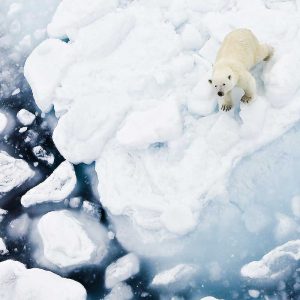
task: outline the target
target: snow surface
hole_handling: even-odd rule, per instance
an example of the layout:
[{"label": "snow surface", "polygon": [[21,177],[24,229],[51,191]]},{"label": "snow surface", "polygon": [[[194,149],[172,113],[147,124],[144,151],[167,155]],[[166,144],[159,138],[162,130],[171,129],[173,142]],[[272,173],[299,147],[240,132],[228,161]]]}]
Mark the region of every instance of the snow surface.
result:
[{"label": "snow surface", "polygon": [[[269,143],[292,127],[300,118],[300,104],[298,90],[300,86],[299,67],[300,55],[296,45],[300,42],[298,9],[279,10],[267,7],[263,1],[255,1],[251,7],[243,0],[229,5],[229,1],[134,1],[119,9],[114,1],[91,1],[91,6],[85,6],[79,1],[65,1],[61,3],[48,28],[51,37],[36,48],[26,61],[25,74],[32,88],[35,99],[40,108],[46,112],[54,105],[55,112],[60,118],[53,134],[54,141],[58,149],[66,159],[74,163],[96,161],[101,202],[106,209],[116,229],[117,238],[125,248],[147,256],[170,256],[188,245],[188,234],[197,232],[200,218],[205,219],[205,208],[215,197],[226,196],[228,179],[234,167],[239,160]],[[258,98],[250,105],[241,105],[239,117],[232,113],[214,113],[216,104],[207,81],[216,52],[225,34],[237,27],[251,28],[261,41],[269,43],[275,48],[275,55],[270,61],[257,68],[254,72],[258,83]],[[60,42],[56,37],[69,37],[69,43]],[[232,205],[227,199],[220,207]],[[235,101],[242,95],[238,90],[235,94]],[[165,251],[165,247],[172,245],[172,251]],[[128,239],[129,234],[136,236]],[[183,244],[181,236],[186,238]],[[274,19],[282,21],[274,23]]]},{"label": "snow surface", "polygon": [[[53,211],[46,214],[41,217],[37,224],[37,228],[41,243],[37,247],[35,256],[38,263],[54,270],[59,270],[59,272],[67,272],[74,268],[84,264],[99,264],[103,259],[107,253],[108,242],[107,233],[103,226],[99,224],[97,220],[89,218],[83,215],[76,214],[66,210]],[[35,242],[37,236],[33,235],[31,240]]]},{"label": "snow surface", "polygon": [[298,263],[300,259],[300,240],[293,240],[295,241],[290,241],[274,249],[262,257],[262,259],[258,261],[254,261],[247,264],[241,269],[241,275],[251,282],[252,284],[258,286],[265,285],[273,285],[277,284],[281,281],[287,280],[291,274],[295,271],[298,266]]},{"label": "snow surface", "polygon": [[130,253],[120,258],[116,261],[107,267],[105,273],[105,284],[106,288],[112,288],[119,283],[126,280],[130,278],[139,272],[140,267],[139,266],[139,261],[138,257],[134,254]]},{"label": "snow surface", "polygon": [[17,187],[21,185],[27,180],[34,176],[34,172],[25,161],[20,159],[16,159],[12,157],[2,150],[0,153],[0,193],[4,193],[8,192]]},{"label": "snow surface", "polygon": [[51,300],[55,299],[60,300],[85,300],[87,295],[85,289],[81,284],[73,280],[63,278],[49,271],[36,268],[26,269],[25,265],[17,261],[11,260],[7,260],[0,263],[0,298],[3,300]]},{"label": "snow surface", "polygon": [[59,202],[63,200],[70,195],[73,190],[75,186],[77,181],[76,176],[73,165],[67,161],[65,161],[60,164],[48,178],[43,182],[33,188],[23,195],[21,199],[21,202],[24,207],[28,207],[34,205],[46,202]]},{"label": "snow surface", "polygon": [[34,114],[30,112],[25,109],[21,109],[17,114],[17,117],[20,122],[25,126],[31,125],[35,119],[35,115]]}]

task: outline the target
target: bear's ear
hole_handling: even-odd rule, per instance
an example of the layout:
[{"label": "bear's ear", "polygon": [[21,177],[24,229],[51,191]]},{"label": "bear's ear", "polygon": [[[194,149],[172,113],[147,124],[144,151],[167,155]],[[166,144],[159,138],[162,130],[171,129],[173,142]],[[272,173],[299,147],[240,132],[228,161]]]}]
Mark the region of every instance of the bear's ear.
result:
[{"label": "bear's ear", "polygon": [[228,79],[231,80],[231,75],[230,76],[229,74]]},{"label": "bear's ear", "polygon": [[212,84],[212,80],[210,79],[208,79],[208,81],[211,85]]}]

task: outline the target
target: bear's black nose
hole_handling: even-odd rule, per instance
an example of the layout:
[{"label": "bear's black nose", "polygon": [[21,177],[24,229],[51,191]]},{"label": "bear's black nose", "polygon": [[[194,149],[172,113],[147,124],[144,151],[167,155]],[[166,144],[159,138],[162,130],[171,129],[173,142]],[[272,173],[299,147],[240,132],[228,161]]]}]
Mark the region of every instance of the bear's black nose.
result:
[{"label": "bear's black nose", "polygon": [[222,97],[224,94],[223,92],[219,91],[218,94],[218,96]]}]

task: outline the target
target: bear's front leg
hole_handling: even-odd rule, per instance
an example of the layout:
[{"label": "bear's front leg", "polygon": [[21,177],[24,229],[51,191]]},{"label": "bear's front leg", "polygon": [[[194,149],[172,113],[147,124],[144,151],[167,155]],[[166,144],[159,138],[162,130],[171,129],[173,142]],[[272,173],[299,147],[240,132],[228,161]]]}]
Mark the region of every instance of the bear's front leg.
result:
[{"label": "bear's front leg", "polygon": [[231,96],[229,91],[226,95],[225,93],[223,104],[222,102],[221,109],[223,111],[227,111],[232,110],[230,109],[234,106],[233,105],[232,101]]},{"label": "bear's front leg", "polygon": [[241,77],[238,83],[238,87],[239,86],[244,90],[245,94],[242,96],[241,101],[241,102],[246,103],[248,103],[254,99],[256,92],[256,82],[254,78],[250,73],[251,72],[244,72],[244,73]]}]

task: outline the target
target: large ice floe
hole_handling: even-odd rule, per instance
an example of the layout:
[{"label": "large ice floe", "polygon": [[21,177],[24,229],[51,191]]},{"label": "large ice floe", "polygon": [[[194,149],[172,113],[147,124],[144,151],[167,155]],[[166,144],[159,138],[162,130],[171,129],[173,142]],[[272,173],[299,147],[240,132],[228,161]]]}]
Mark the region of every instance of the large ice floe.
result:
[{"label": "large ice floe", "polygon": [[21,299],[26,300],[51,300],[55,299],[60,300],[85,300],[87,296],[85,289],[81,284],[73,280],[63,278],[49,271],[37,268],[27,269],[25,265],[20,262],[12,260],[7,260],[0,263],[0,298],[3,300],[17,300]]},{"label": "large ice floe", "polygon": [[64,273],[82,265],[88,265],[99,264],[104,258],[108,251],[108,240],[107,233],[103,226],[98,223],[98,220],[91,218],[83,214],[75,213],[65,210],[53,211],[42,216],[38,221],[36,225],[37,232],[32,232],[32,239],[33,243],[37,244],[35,255],[36,260],[39,264],[59,272]]},{"label": "large ice floe", "polygon": [[[267,186],[266,177],[275,185],[273,189],[287,201],[292,197],[286,189],[278,192],[280,185],[270,173],[274,162],[276,171],[285,170],[284,166],[296,165],[299,154],[297,135],[292,133],[277,146],[273,143],[272,156],[266,149],[250,159],[241,160],[280,137],[300,120],[300,53],[297,49],[300,42],[298,2],[276,1],[202,1],[195,0],[157,1],[153,0],[125,1],[90,0],[88,5],[83,1],[62,0],[48,27],[49,38],[40,44],[27,59],[24,71],[38,106],[46,113],[53,108],[59,120],[53,134],[54,143],[65,159],[73,163],[96,161],[96,170],[98,175],[100,200],[116,230],[116,238],[128,250],[147,257],[164,257],[164,263],[156,265],[159,272],[179,264],[204,263],[198,274],[208,273],[211,279],[217,281],[228,272],[235,270],[234,263],[240,264],[250,253],[254,255],[287,240],[297,233],[297,226],[292,226],[291,213],[287,207],[273,201],[272,192],[261,192],[259,179]],[[258,86],[258,94],[255,101],[249,105],[239,104],[241,90],[234,91],[236,110],[228,113],[219,112],[207,81],[220,42],[230,30],[247,26],[263,42],[271,44],[275,49],[275,54],[271,61],[262,63],[253,70]],[[257,244],[265,236],[271,236],[270,244]],[[43,226],[43,217],[38,229],[46,232],[52,226]],[[50,259],[60,264],[55,253]],[[284,173],[278,171],[277,176],[283,179]],[[287,152],[290,160],[283,160]],[[295,146],[290,149],[289,142]]]}]

